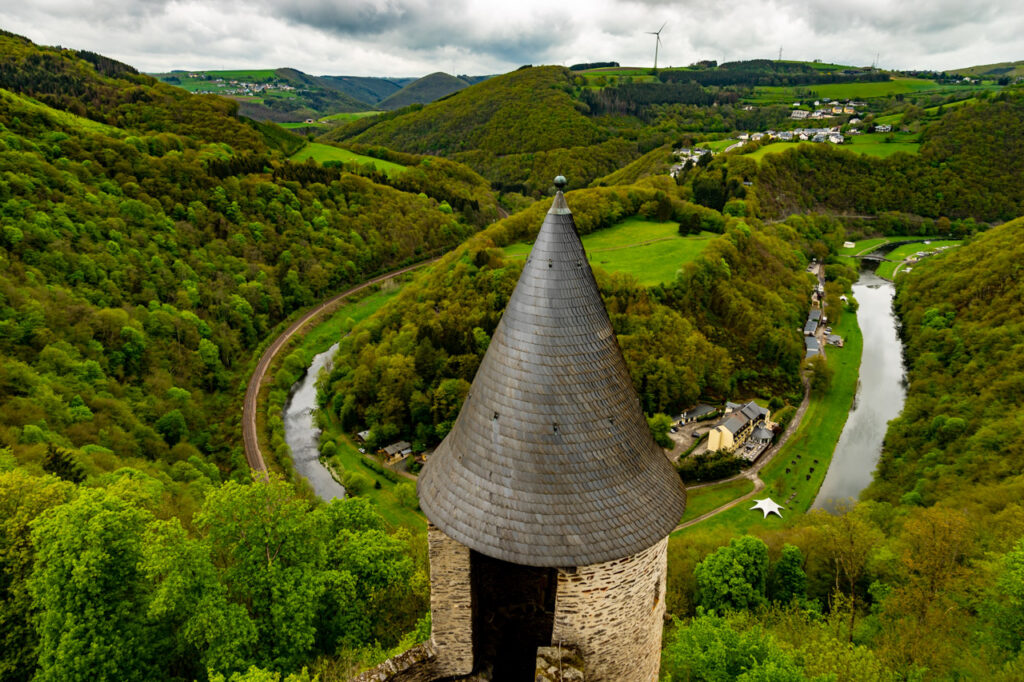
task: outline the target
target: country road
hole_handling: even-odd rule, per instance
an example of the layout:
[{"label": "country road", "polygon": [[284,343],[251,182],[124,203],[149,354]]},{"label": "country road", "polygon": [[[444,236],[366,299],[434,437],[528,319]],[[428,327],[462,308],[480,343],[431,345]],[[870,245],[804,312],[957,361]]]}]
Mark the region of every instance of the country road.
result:
[{"label": "country road", "polygon": [[314,307],[293,323],[268,346],[260,358],[248,384],[244,399],[242,419],[243,425],[243,438],[246,458],[251,469],[265,479],[267,475],[267,468],[260,448],[256,423],[258,395],[266,381],[268,371],[275,357],[292,337],[310,323],[330,312],[348,297],[369,287],[400,275],[436,262],[441,257],[436,257],[376,277],[332,297]]}]

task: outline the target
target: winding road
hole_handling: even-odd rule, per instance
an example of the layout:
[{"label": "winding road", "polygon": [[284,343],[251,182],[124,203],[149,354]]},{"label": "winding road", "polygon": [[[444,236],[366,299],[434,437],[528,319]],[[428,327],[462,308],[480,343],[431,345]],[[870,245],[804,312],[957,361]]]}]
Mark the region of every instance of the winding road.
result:
[{"label": "winding road", "polygon": [[245,394],[242,417],[245,454],[250,468],[265,480],[267,476],[267,467],[260,447],[257,426],[257,407],[259,394],[267,380],[267,376],[271,365],[276,356],[292,337],[313,321],[331,312],[349,297],[374,285],[435,262],[441,257],[435,257],[376,277],[336,295],[315,306],[294,322],[271,343],[262,354],[251,377]]}]

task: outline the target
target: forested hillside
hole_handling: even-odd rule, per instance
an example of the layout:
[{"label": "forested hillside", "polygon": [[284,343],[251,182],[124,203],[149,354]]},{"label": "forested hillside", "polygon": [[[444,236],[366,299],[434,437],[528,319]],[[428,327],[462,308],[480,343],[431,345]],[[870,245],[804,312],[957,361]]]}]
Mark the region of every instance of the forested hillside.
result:
[{"label": "forested hillside", "polygon": [[258,133],[235,117],[237,105],[231,101],[211,96],[194,96],[138,72],[134,68],[98,54],[38,46],[19,36],[0,30],[0,88],[28,95],[54,108],[117,127],[153,134],[167,132],[209,142],[220,142],[251,151],[262,151],[264,146]]},{"label": "forested hillside", "polygon": [[[599,274],[598,281],[635,384],[647,413],[678,411],[702,397],[723,399],[740,391],[766,395],[801,395],[797,374],[804,349],[797,329],[804,314],[812,283],[802,273],[807,257],[792,249],[795,244],[809,254],[829,248],[821,240],[786,224],[769,227],[752,226],[680,200],[675,184],[664,178],[629,187],[587,190],[568,194],[579,232],[585,234],[641,212],[667,219],[700,221],[704,227],[723,233],[696,262],[684,265],[673,283],[649,291],[628,277]],[[535,236],[550,202],[545,200],[483,232],[446,258],[379,313],[343,340],[321,403],[350,430],[372,429],[374,441],[383,445],[400,436],[413,440],[420,449],[437,443],[449,430],[520,272],[522,262],[505,259],[498,247]]]},{"label": "forested hillside", "polygon": [[[666,641],[662,671],[678,679],[775,679],[798,680],[1020,680],[1024,674],[1024,508],[1021,504],[1024,428],[1020,406],[1023,397],[1020,370],[1024,363],[1020,232],[1024,222],[1018,219],[979,235],[960,248],[922,262],[897,280],[896,308],[902,321],[908,370],[908,396],[902,415],[890,423],[876,475],[862,502],[835,515],[818,511],[738,539],[728,527],[698,529],[670,540],[669,610],[682,618]],[[769,670],[788,670],[784,678],[769,677]]]},{"label": "forested hillside", "polygon": [[393,115],[353,122],[326,135],[326,139],[378,145],[406,152],[440,154],[464,162],[485,176],[498,188],[540,196],[547,191],[551,178],[560,173],[569,178],[571,188],[586,186],[592,179],[612,172],[638,155],[636,142],[615,138],[584,114],[586,107],[572,98],[574,88],[570,71],[559,66],[528,67],[483,81],[433,104],[398,111]]},{"label": "forested hillside", "polygon": [[[339,170],[284,162],[269,154],[257,131],[197,97],[186,100],[204,108],[205,126],[189,135],[149,131],[149,121],[178,118],[160,100],[165,86],[125,85],[95,73],[88,62],[7,37],[18,44],[22,60],[40,71],[54,64],[64,89],[50,100],[76,110],[71,93],[103,93],[85,112],[125,125],[124,107],[141,122],[139,127],[115,128],[0,90],[0,210],[2,214],[0,292],[0,437],[22,462],[44,465],[48,446],[67,449],[89,475],[117,467],[128,458],[155,461],[165,468],[195,457],[211,457],[226,471],[240,463],[238,426],[222,418],[255,348],[274,326],[293,312],[377,273],[452,247],[476,229],[444,202],[423,195],[414,167],[403,192]],[[450,166],[428,170],[455,200],[467,183],[480,182]],[[213,144],[202,138],[205,130],[234,132],[213,139],[252,140],[252,147]],[[470,191],[463,207],[480,217],[480,208]],[[7,71],[7,83],[23,82]]]},{"label": "forested hillside", "polygon": [[358,165],[293,164],[284,159],[301,142],[277,127],[240,121],[222,99],[184,94],[103,57],[47,48],[5,34],[0,87],[0,680],[214,680],[258,666],[310,678],[299,670],[310,663],[333,679],[345,679],[361,665],[379,660],[409,632],[404,648],[426,635],[426,557],[422,539],[391,528],[360,500],[315,505],[277,477],[255,485],[241,452],[240,399],[254,355],[269,334],[293,313],[375,274],[451,249],[497,214],[485,180],[453,161],[404,156],[405,171],[390,179]]},{"label": "forested hillside", "polygon": [[469,83],[443,72],[435,72],[413,82],[382,100],[378,103],[378,107],[385,110],[392,110],[418,103],[429,103],[468,87]]},{"label": "forested hillside", "polygon": [[1024,243],[1020,240],[1024,220],[1016,220],[977,236],[972,242],[939,258],[926,260],[900,279],[896,308],[903,322],[902,330],[908,361],[909,395],[901,416],[890,424],[877,477],[869,490],[869,498],[929,506],[981,486],[998,486],[1017,481],[1024,467],[1024,382],[1021,371],[1024,366]]},{"label": "forested hillside", "polygon": [[758,201],[764,216],[778,216],[811,211],[864,214],[898,211],[933,218],[970,218],[987,221],[1007,221],[1024,213],[1024,188],[1020,182],[1024,169],[1024,96],[1004,93],[973,106],[952,111],[924,129],[920,156],[897,153],[883,160],[855,154],[829,145],[802,145],[783,153],[766,156],[758,165],[756,186]]}]

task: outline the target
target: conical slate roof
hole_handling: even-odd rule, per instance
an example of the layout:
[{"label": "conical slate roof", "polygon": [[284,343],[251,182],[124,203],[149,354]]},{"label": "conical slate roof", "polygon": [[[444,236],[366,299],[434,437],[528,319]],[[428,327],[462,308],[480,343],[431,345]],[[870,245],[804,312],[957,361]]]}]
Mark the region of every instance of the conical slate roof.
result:
[{"label": "conical slate roof", "polygon": [[420,505],[430,520],[450,537],[485,555],[526,566],[580,566],[623,558],[655,545],[675,527],[684,512],[685,494],[679,476],[651,436],[563,193],[558,192],[451,432],[432,455],[419,480]]}]

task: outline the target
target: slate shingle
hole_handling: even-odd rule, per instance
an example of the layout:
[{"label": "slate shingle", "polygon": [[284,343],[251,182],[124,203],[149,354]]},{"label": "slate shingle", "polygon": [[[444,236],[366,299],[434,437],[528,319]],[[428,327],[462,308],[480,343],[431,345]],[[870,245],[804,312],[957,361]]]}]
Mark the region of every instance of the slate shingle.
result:
[{"label": "slate shingle", "polygon": [[565,199],[560,191],[556,196],[454,426],[425,466],[418,484],[421,507],[431,521],[452,538],[490,557],[530,566],[580,566],[627,557],[656,544],[676,526],[685,508],[685,493],[679,477],[652,438]]}]

